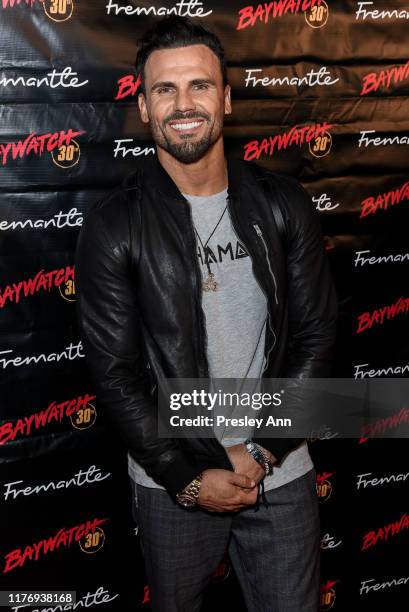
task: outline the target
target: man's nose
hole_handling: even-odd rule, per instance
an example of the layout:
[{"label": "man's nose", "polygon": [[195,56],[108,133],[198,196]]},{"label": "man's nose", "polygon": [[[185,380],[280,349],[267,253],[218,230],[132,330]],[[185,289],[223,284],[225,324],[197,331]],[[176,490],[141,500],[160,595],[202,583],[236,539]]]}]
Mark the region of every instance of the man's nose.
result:
[{"label": "man's nose", "polygon": [[190,90],[178,90],[175,100],[175,110],[184,111],[192,110],[196,107],[192,96]]}]

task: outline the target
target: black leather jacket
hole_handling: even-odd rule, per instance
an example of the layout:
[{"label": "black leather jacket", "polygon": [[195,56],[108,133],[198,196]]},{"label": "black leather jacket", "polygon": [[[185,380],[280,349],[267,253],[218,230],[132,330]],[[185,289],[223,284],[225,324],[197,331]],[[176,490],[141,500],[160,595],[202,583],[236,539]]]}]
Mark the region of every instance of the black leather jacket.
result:
[{"label": "black leather jacket", "polygon": [[[174,439],[158,437],[155,395],[155,382],[159,377],[208,378],[204,316],[201,304],[201,281],[190,207],[156,157],[144,168],[137,168],[120,186],[90,208],[79,236],[76,257],[77,314],[87,362],[99,406],[122,438],[131,455],[144,467],[148,475],[167,489],[172,498],[206,468],[234,469],[225,450],[216,438]],[[252,258],[254,273],[268,299],[268,321],[265,345],[267,361],[262,377],[325,377],[329,375],[336,329],[337,301],[322,240],[320,219],[308,193],[297,180],[286,175],[268,171],[251,162],[228,159],[228,210],[235,230]],[[300,439],[253,438],[282,461],[288,452],[300,444]],[[283,248],[271,208],[273,196],[279,205],[285,225],[287,254]]]}]

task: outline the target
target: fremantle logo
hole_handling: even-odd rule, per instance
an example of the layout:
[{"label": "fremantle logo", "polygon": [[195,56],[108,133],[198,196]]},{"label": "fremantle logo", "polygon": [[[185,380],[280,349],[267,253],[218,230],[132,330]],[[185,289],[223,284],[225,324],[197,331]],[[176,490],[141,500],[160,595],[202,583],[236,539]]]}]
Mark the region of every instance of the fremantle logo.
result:
[{"label": "fremantle logo", "polygon": [[112,13],[116,15],[123,13],[127,15],[147,15],[160,16],[175,15],[185,17],[205,17],[211,14],[214,11],[210,10],[204,12],[203,3],[201,0],[180,0],[171,7],[164,6],[160,7],[151,6],[147,7],[141,7],[130,4],[126,5],[121,5],[112,0],[108,0],[106,7],[108,15]]},{"label": "fremantle logo", "polygon": [[77,88],[82,87],[88,83],[88,80],[80,81],[77,72],[73,71],[71,66],[67,66],[61,70],[54,69],[43,77],[22,77],[24,76],[12,77],[2,76],[0,79],[0,87],[34,87],[39,88],[43,86],[55,89],[59,87],[66,88]]},{"label": "fremantle logo", "polygon": [[[17,367],[25,365],[29,365],[33,362],[35,364],[53,362],[57,361],[58,362],[65,359],[71,361],[78,358],[84,358],[85,354],[81,352],[83,348],[82,342],[81,341],[76,344],[71,343],[66,346],[64,350],[59,353],[51,353],[47,354],[43,353],[35,355],[31,355],[23,357],[19,356],[8,359],[4,357],[0,357],[0,368],[5,369],[10,365]],[[13,353],[13,349],[8,349],[6,350],[0,351],[0,355]]]},{"label": "fremantle logo", "polygon": [[[320,196],[312,196],[312,200],[316,205],[316,209],[320,212],[326,210],[332,210],[338,207],[341,204],[338,202],[333,203],[330,196],[323,192]],[[0,224],[0,230],[1,228],[1,222]]]},{"label": "fremantle logo", "polygon": [[115,140],[114,157],[120,157],[124,158],[130,154],[135,157],[140,156],[147,156],[152,154],[156,154],[155,148],[153,147],[128,146],[124,143],[134,143],[135,141],[129,137],[125,139],[119,139]]},{"label": "fremantle logo", "polygon": [[406,482],[409,476],[409,472],[405,473],[391,474],[379,478],[375,478],[367,479],[366,476],[372,476],[372,473],[365,473],[357,475],[357,489],[359,490],[361,487],[365,489],[368,486],[376,487],[380,485],[388,484],[393,483]]},{"label": "fremantle logo", "polygon": [[375,368],[368,369],[369,363],[358,364],[354,366],[354,379],[370,377],[369,378],[375,377],[398,376],[405,374],[409,374],[409,362],[403,365],[387,366],[382,368],[374,369]]},{"label": "fremantle logo", "polygon": [[361,251],[356,251],[355,254],[356,256],[354,262],[356,268],[359,264],[362,268],[365,264],[373,265],[375,264],[390,263],[396,263],[409,262],[409,252],[403,253],[391,253],[386,255],[374,256],[366,256],[364,255],[372,252],[369,250],[363,250]]},{"label": "fremantle logo", "polygon": [[316,70],[312,69],[307,72],[305,76],[294,76],[288,75],[281,77],[256,76],[256,73],[262,73],[262,68],[254,68],[246,69],[245,87],[251,86],[255,87],[259,85],[263,87],[291,86],[295,86],[299,87],[306,84],[308,87],[321,86],[328,86],[332,85],[340,80],[340,78],[331,78],[331,74],[325,65]]},{"label": "fremantle logo", "polygon": [[359,8],[355,11],[356,20],[360,19],[364,20],[368,18],[377,19],[409,19],[409,11],[406,9],[397,9],[387,10],[369,9],[369,7],[374,5],[374,1],[361,1],[357,3]]},{"label": "fremantle logo", "polygon": [[361,130],[360,132],[359,147],[363,146],[367,147],[371,145],[375,146],[400,145],[409,145],[409,136],[397,136],[380,138],[380,137],[373,138],[371,137],[367,137],[366,134],[371,134],[376,133],[376,130]]},{"label": "fremantle logo", "polygon": [[342,540],[336,540],[334,536],[332,536],[328,533],[325,533],[321,539],[321,550],[327,550],[334,549],[341,545],[342,544]]},{"label": "fremantle logo", "polygon": [[407,577],[393,578],[379,583],[375,582],[374,578],[361,581],[360,595],[367,594],[371,591],[377,592],[384,589],[403,585],[407,584],[409,580],[409,576]]},{"label": "fremantle logo", "polygon": [[14,486],[25,482],[22,480],[12,481],[4,484],[5,491],[3,496],[6,502],[9,498],[13,500],[20,496],[27,497],[25,496],[36,495],[42,493],[47,493],[49,490],[54,491],[62,489],[67,489],[72,486],[79,487],[104,481],[112,475],[110,472],[104,473],[94,464],[89,466],[86,470],[80,469],[72,477],[67,480],[49,481],[45,484],[41,484],[33,486],[23,486],[18,487]]},{"label": "fremantle logo", "polygon": [[41,218],[34,220],[29,218],[22,220],[9,221],[5,220],[0,220],[0,231],[15,230],[19,229],[23,230],[27,228],[32,229],[48,229],[49,227],[59,229],[70,227],[80,227],[83,223],[83,213],[79,212],[77,208],[73,207],[69,211],[65,213],[61,210],[48,219],[41,219]]}]

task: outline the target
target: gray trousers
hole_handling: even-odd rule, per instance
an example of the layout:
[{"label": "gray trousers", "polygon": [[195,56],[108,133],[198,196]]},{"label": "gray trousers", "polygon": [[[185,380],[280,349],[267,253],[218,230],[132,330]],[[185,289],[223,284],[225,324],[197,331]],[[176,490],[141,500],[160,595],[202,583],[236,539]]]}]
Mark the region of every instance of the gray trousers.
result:
[{"label": "gray trousers", "polygon": [[312,469],[304,475],[285,485],[265,492],[266,507],[263,503],[232,513],[212,513],[201,509],[187,510],[176,504],[165,491],[142,486],[131,481],[137,492],[138,503],[133,502],[133,515],[138,524],[151,597],[152,609],[156,612],[198,612],[201,608],[204,590],[227,549],[242,590],[248,612],[317,612],[319,605],[320,557],[320,531],[318,502],[315,485],[316,471]]}]

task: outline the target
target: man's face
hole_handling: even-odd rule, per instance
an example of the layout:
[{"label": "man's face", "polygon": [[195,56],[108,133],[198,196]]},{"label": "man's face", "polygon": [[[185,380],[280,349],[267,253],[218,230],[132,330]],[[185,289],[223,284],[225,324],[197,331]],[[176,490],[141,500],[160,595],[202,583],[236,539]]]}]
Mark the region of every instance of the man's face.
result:
[{"label": "man's face", "polygon": [[157,50],[151,53],[145,65],[145,94],[139,94],[138,103],[142,121],[150,124],[152,135],[156,144],[181,162],[187,164],[195,162],[202,158],[217,140],[222,137],[224,114],[231,112],[230,89],[228,85],[224,88],[219,59],[206,45],[196,44],[186,47]]}]

